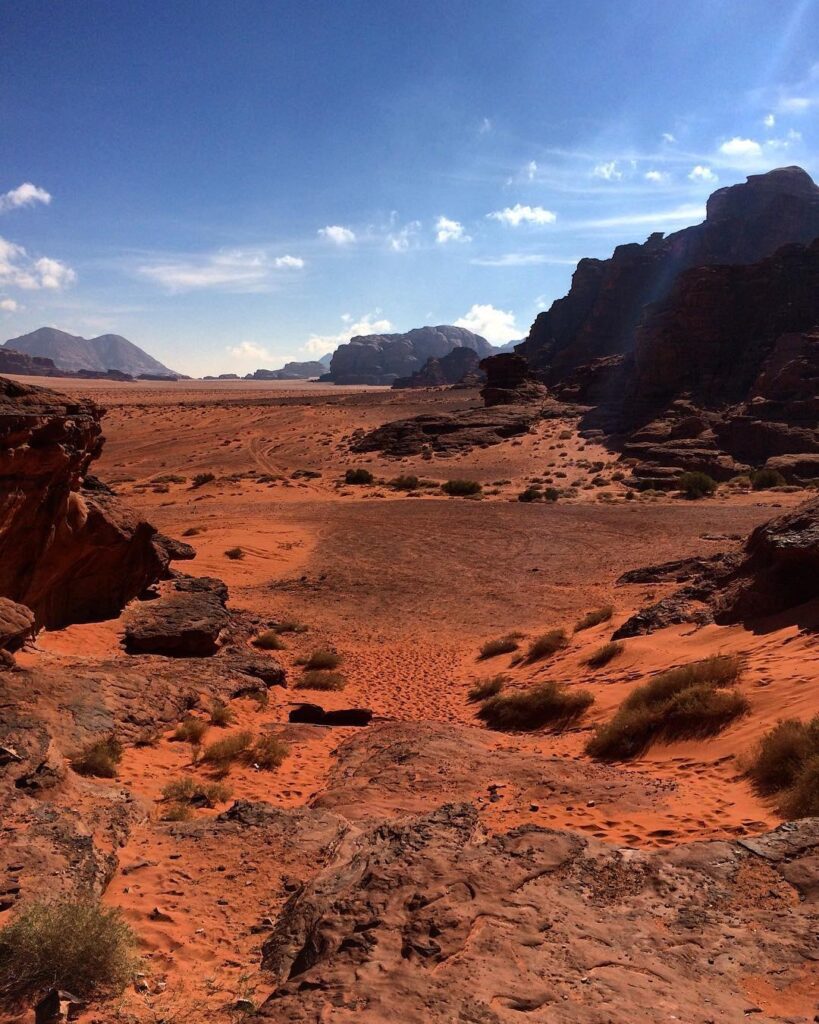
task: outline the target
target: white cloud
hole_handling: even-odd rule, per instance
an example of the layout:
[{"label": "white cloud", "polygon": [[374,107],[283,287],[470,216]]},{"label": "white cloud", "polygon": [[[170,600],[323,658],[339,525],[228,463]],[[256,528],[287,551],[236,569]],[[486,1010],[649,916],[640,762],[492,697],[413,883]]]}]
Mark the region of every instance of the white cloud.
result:
[{"label": "white cloud", "polygon": [[668,173],[654,169],[645,172],[645,179],[653,183],[661,183],[669,179]]},{"label": "white cloud", "polygon": [[0,237],[0,285],[15,287],[27,290],[59,290],[72,284],[76,279],[76,273],[69,267],[60,261],[45,257],[37,259],[32,258],[23,247]]},{"label": "white cloud", "polygon": [[14,299],[8,298],[0,299],[0,310],[7,312],[15,312],[18,308],[18,303]]},{"label": "white cloud", "polygon": [[529,181],[532,181],[535,177],[537,173],[538,167],[537,163],[532,159],[526,166],[526,174]]},{"label": "white cloud", "polygon": [[8,210],[40,203],[48,205],[53,197],[45,190],[29,182],[25,182],[16,188],[0,196],[0,213]]},{"label": "white cloud", "polygon": [[204,289],[211,289],[242,293],[262,292],[269,289],[272,271],[279,269],[302,269],[305,261],[300,258],[288,255],[273,258],[263,249],[232,249],[175,259],[159,258],[153,262],[140,265],[136,271],[171,292],[180,292]]},{"label": "white cloud", "polygon": [[774,127],[776,122],[776,118],[773,113],[769,113],[763,118],[763,123],[766,127],[770,128]]},{"label": "white cloud", "polygon": [[719,148],[719,152],[724,155],[729,157],[733,157],[743,160],[750,159],[761,156],[762,149],[759,143],[754,140],[736,136],[722,143]]},{"label": "white cloud", "polygon": [[345,326],[343,330],[334,335],[322,335],[312,334],[302,348],[303,352],[316,355],[322,355],[349,341],[352,337],[388,333],[394,330],[393,325],[389,320],[383,317],[379,319],[381,311],[377,310],[372,314],[366,314],[357,321],[353,322],[353,317],[349,314],[342,315],[341,319]]},{"label": "white cloud", "polygon": [[661,138],[662,136],[663,141],[669,144],[673,144],[677,141],[675,136],[671,133],[667,132],[663,132]]},{"label": "white cloud", "polygon": [[701,205],[688,205],[669,210],[646,213],[628,214],[599,219],[580,222],[572,226],[580,228],[600,229],[636,226],[651,226],[657,228],[665,224],[672,224],[680,222],[691,222],[701,219],[705,214],[705,208]]},{"label": "white cloud", "polygon": [[700,181],[710,183],[715,183],[718,179],[717,175],[709,167],[702,165],[696,165],[691,171],[688,176],[689,180],[696,181]]},{"label": "white cloud", "polygon": [[340,225],[329,225],[318,230],[319,236],[323,237],[337,245],[342,246],[356,242],[356,234],[350,229]]},{"label": "white cloud", "polygon": [[522,337],[524,332],[516,325],[514,314],[497,309],[490,304],[474,304],[466,315],[454,321],[454,326],[463,327],[483,337],[492,344],[502,344]]},{"label": "white cloud", "polygon": [[793,145],[802,141],[802,133],[791,129],[784,138],[773,138],[766,140],[766,146],[774,150],[787,150]]},{"label": "white cloud", "polygon": [[248,360],[252,361],[265,360],[269,360],[274,357],[263,346],[251,341],[243,341],[236,346],[228,346],[226,350],[233,358],[240,360]]},{"label": "white cloud", "polygon": [[444,216],[439,216],[435,226],[436,228],[436,242],[439,244],[445,244],[452,241],[465,242],[471,241],[470,236],[466,235],[462,224],[456,220],[452,220]]},{"label": "white cloud", "polygon": [[513,207],[508,207],[502,210],[492,212],[487,215],[488,218],[493,219],[510,226],[518,226],[523,223],[542,225],[554,223],[557,218],[556,214],[539,206],[531,206],[518,203]]},{"label": "white cloud", "polygon": [[781,98],[778,104],[778,109],[781,113],[800,114],[806,112],[815,106],[819,106],[819,99],[805,96],[786,96]]},{"label": "white cloud", "polygon": [[554,257],[537,253],[509,253],[494,257],[477,257],[469,261],[474,265],[492,267],[511,267],[548,264],[553,265],[575,265],[578,260]]},{"label": "white cloud", "polygon": [[611,161],[596,165],[593,170],[592,175],[601,179],[610,181],[622,179],[622,172],[618,169],[616,161]]},{"label": "white cloud", "polygon": [[390,249],[395,252],[403,252],[408,250],[415,240],[421,225],[419,221],[411,221],[399,229],[395,229],[387,234],[387,242]]}]

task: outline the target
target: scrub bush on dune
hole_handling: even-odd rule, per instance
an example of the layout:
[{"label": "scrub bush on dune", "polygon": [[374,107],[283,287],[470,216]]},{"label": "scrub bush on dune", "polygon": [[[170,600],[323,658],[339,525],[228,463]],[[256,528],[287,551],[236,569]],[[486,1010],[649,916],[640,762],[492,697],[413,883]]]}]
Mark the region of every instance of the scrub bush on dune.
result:
[{"label": "scrub bush on dune", "polygon": [[573,690],[553,682],[547,682],[525,690],[499,694],[486,700],[478,711],[478,717],[494,729],[505,730],[531,731],[549,726],[552,731],[560,731],[576,723],[594,701],[593,696],[586,690]]}]

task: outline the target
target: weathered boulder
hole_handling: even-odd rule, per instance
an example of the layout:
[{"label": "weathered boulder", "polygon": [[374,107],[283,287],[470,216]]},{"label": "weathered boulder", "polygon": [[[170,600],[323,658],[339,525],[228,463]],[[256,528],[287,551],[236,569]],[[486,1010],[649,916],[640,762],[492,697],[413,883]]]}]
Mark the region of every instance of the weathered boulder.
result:
[{"label": "weathered boulder", "polygon": [[194,581],[174,580],[158,598],[133,605],[126,611],[124,637],[125,649],[130,654],[159,654],[176,657],[203,657],[215,654],[218,649],[220,636],[229,623],[229,615],[225,607],[225,587],[221,581],[202,578]]},{"label": "weathered boulder", "polygon": [[33,612],[25,606],[5,598],[0,597],[0,650],[12,652],[18,650],[34,634],[35,620]]},{"label": "weathered boulder", "polygon": [[292,723],[310,724],[330,726],[355,726],[359,727],[369,725],[374,714],[371,709],[363,708],[353,708],[333,710],[325,710],[319,705],[308,703],[302,703],[289,712],[288,720]]},{"label": "weathered boulder", "polygon": [[123,506],[105,485],[83,488],[83,480],[92,461],[99,456],[103,442],[100,425],[102,410],[91,401],[71,399],[55,392],[0,378],[0,594],[28,606],[34,613],[37,626],[58,627],[70,622],[98,620],[117,615],[126,603],[167,572],[168,554],[154,545],[156,530],[136,513]]}]

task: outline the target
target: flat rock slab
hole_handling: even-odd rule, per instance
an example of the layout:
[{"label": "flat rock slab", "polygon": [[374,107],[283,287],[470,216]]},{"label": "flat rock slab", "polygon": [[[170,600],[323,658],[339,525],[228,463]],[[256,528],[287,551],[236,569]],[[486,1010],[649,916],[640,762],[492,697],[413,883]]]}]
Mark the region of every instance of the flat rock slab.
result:
[{"label": "flat rock slab", "polygon": [[[174,588],[154,600],[139,603],[128,610],[124,636],[125,649],[132,654],[159,654],[176,657],[205,657],[217,653],[221,633],[229,625],[230,617],[225,607],[226,588],[221,582],[203,579],[198,587],[184,580],[175,581]],[[220,584],[208,587],[209,583]]]}]

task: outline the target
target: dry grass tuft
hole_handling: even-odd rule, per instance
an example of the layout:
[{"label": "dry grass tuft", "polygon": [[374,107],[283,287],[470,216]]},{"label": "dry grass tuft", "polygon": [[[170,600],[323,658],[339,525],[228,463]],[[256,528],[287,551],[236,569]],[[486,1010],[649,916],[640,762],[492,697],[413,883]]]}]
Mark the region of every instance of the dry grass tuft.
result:
[{"label": "dry grass tuft", "polygon": [[478,717],[494,729],[530,731],[549,726],[553,732],[559,732],[576,723],[594,701],[593,696],[586,690],[569,690],[565,686],[552,682],[547,682],[526,690],[499,694],[486,700],[478,711]]},{"label": "dry grass tuft", "polygon": [[614,610],[613,605],[606,605],[588,612],[575,624],[574,631],[579,632],[609,621],[612,617]]},{"label": "dry grass tuft", "polygon": [[501,674],[477,682],[468,692],[467,699],[469,703],[475,703],[484,701],[499,694],[507,681],[507,677]]},{"label": "dry grass tuft", "polygon": [[568,647],[568,639],[563,629],[554,629],[534,639],[530,645],[526,655],[526,661],[530,663],[541,660],[552,656],[560,650]]},{"label": "dry grass tuft", "polygon": [[321,691],[338,691],[343,689],[347,683],[343,674],[337,671],[319,670],[306,670],[295,684],[293,689],[309,689]]},{"label": "dry grass tuft", "polygon": [[117,767],[123,756],[123,745],[116,736],[112,734],[104,738],[94,741],[86,745],[71,758],[71,766],[76,773],[85,776],[103,778],[115,778],[117,774]]}]

